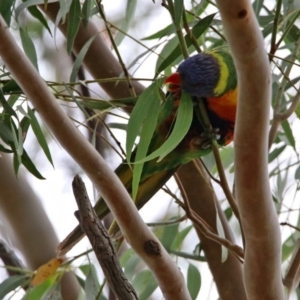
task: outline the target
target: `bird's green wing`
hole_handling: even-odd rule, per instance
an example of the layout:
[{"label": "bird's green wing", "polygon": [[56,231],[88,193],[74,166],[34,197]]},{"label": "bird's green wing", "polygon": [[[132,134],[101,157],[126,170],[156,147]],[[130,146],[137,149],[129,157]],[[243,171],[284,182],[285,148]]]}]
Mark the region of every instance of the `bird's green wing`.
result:
[{"label": "bird's green wing", "polygon": [[[191,127],[188,133],[177,147],[163,159],[159,162],[155,159],[145,163],[135,202],[138,209],[142,208],[172,176],[180,165],[188,162],[195,158],[202,156],[210,152],[210,148],[204,149],[201,140],[208,140],[203,134],[203,128],[195,114]],[[149,147],[148,155],[162,145],[170,133],[172,129],[176,116],[179,100],[169,95],[162,107],[158,120],[158,124]],[[59,250],[60,254],[64,254],[76,244],[84,235],[80,226],[77,226],[65,239],[59,246]],[[125,161],[114,171],[126,188],[129,193],[131,193],[132,183],[132,170]],[[104,201],[101,197],[95,206],[95,211],[101,220],[109,213],[109,209]],[[117,230],[115,226],[114,233]]]}]

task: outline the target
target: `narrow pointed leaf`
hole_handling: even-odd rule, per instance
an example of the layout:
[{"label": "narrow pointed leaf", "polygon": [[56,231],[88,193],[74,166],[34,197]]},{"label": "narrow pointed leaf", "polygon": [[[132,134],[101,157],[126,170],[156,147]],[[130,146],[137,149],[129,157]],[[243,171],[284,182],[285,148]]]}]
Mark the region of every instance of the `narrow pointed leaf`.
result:
[{"label": "narrow pointed leaf", "polygon": [[13,151],[9,149],[4,147],[4,146],[0,144],[0,152],[9,153],[13,153]]},{"label": "narrow pointed leaf", "polygon": [[289,122],[286,120],[281,123],[283,129],[285,133],[285,135],[289,143],[294,149],[295,150],[296,150],[295,145],[295,141],[292,130],[291,129]]},{"label": "narrow pointed leaf", "polygon": [[152,294],[157,287],[157,283],[154,277],[150,271],[148,270],[144,270],[140,272],[134,278],[133,283],[132,283],[134,288],[138,294],[139,296],[139,300],[146,300],[150,299]]},{"label": "narrow pointed leaf", "polygon": [[26,167],[29,172],[33,174],[33,175],[39,179],[45,179],[39,172],[33,163],[25,150],[26,149],[23,149],[23,153],[21,159],[22,160],[22,164]]},{"label": "narrow pointed leaf", "polygon": [[84,4],[83,2],[82,11],[83,19],[83,23],[85,27],[88,25],[89,19],[91,15],[91,7],[92,1],[90,0],[85,0]]},{"label": "narrow pointed leaf", "polygon": [[22,300],[35,300],[44,299],[43,297],[46,292],[55,284],[55,280],[54,276],[45,281],[41,284],[33,288],[30,288],[26,293]]},{"label": "narrow pointed leaf", "polygon": [[184,7],[183,4],[183,0],[175,0],[174,3],[174,14],[175,12],[174,19],[175,17],[174,24],[176,29],[179,29],[180,25],[180,23]]},{"label": "narrow pointed leaf", "polygon": [[4,1],[0,1],[0,13],[8,26],[10,26],[11,18],[12,14],[11,12],[11,8],[15,1],[16,0],[6,0]]},{"label": "narrow pointed leaf", "polygon": [[5,98],[1,88],[0,89],[0,103],[2,106],[5,112],[7,113],[11,116],[13,116],[17,118],[18,120],[18,117],[16,113],[13,108],[9,105]]},{"label": "narrow pointed leaf", "polygon": [[33,17],[40,21],[40,22],[47,30],[52,37],[52,33],[48,25],[47,21],[44,16],[39,9],[35,6],[31,6],[27,8],[29,9],[28,10]]},{"label": "narrow pointed leaf", "polygon": [[166,249],[168,251],[171,247],[174,241],[174,236],[177,236],[179,229],[179,224],[173,224],[175,225],[166,226],[163,228],[163,232],[160,241],[161,239],[161,241],[163,245]]},{"label": "narrow pointed leaf", "polygon": [[157,157],[159,157],[158,161],[160,161],[167,155],[176,148],[179,143],[180,143],[187,133],[191,125],[192,120],[193,116],[193,103],[191,98],[186,93],[182,93],[181,100],[179,105],[177,114],[174,127],[170,135],[160,148],[156,150],[145,158],[141,160],[136,160],[136,163],[143,163],[147,161],[151,160]]},{"label": "narrow pointed leaf", "polygon": [[[136,139],[139,133],[141,126],[142,126],[149,111],[154,104],[157,100],[159,103],[159,98],[157,94],[157,82],[154,82],[147,88],[144,91],[140,96],[134,107],[129,120],[128,125],[128,130],[126,142],[126,146],[127,160],[130,164],[131,154],[132,150]],[[156,124],[153,124],[153,132],[154,132]]]},{"label": "narrow pointed leaf", "polygon": [[20,87],[14,80],[11,80],[5,84],[2,88],[3,93],[6,94],[14,92],[15,93],[22,93],[22,89]]},{"label": "narrow pointed leaf", "polygon": [[100,285],[98,281],[97,274],[95,267],[92,264],[87,274],[85,284],[85,292],[86,298],[87,300],[91,300],[96,299],[96,295],[97,296],[99,291]]},{"label": "narrow pointed leaf", "polygon": [[22,139],[20,142],[19,137],[19,135],[18,130],[13,120],[11,118],[10,120],[11,130],[13,139],[14,149],[19,157],[23,154],[23,143]]},{"label": "narrow pointed leaf", "polygon": [[31,121],[30,121],[32,129],[40,145],[48,160],[52,165],[53,167],[53,162],[49,148],[43,132],[39,124],[34,112],[28,106],[28,114],[30,118]]},{"label": "narrow pointed leaf", "polygon": [[61,294],[61,281],[56,281],[53,286],[43,295],[43,300],[63,300],[63,298]]},{"label": "narrow pointed leaf", "polygon": [[[75,82],[78,72],[79,69],[82,64],[84,58],[90,46],[94,39],[95,39],[96,35],[94,35],[87,41],[80,51],[75,60],[70,77],[70,82]],[[98,33],[97,34],[98,36]]]},{"label": "narrow pointed leaf", "polygon": [[197,267],[196,268],[193,264],[189,264],[188,270],[187,273],[187,285],[190,295],[193,300],[196,299],[199,293],[201,285],[201,276],[199,271]]},{"label": "narrow pointed leaf", "polygon": [[20,28],[20,35],[24,51],[31,62],[38,71],[38,65],[37,56],[34,44],[27,32],[27,31],[22,28]]},{"label": "narrow pointed leaf", "polygon": [[25,275],[14,275],[9,277],[0,283],[0,299],[4,299],[5,296],[9,293],[14,290],[21,285],[26,281],[28,277]]},{"label": "narrow pointed leaf", "polygon": [[295,172],[294,178],[297,180],[300,180],[300,166],[298,166]]},{"label": "narrow pointed leaf", "polygon": [[72,0],[72,1],[69,12],[69,16],[67,34],[67,51],[70,55],[74,42],[74,41],[78,31],[81,19],[81,11],[80,0]]},{"label": "narrow pointed leaf", "polygon": [[[158,96],[157,99],[153,99],[152,104],[149,109],[145,119],[140,138],[135,159],[137,161],[143,158],[147,155],[148,149],[154,132],[156,127],[160,109],[160,102]],[[143,163],[134,165],[132,185],[132,196],[135,200],[137,193],[139,184],[143,169]]]},{"label": "narrow pointed leaf", "polygon": [[[15,10],[15,15],[17,20],[19,15],[24,9],[25,9],[31,6],[40,4],[44,4],[45,1],[43,0],[26,0],[28,1],[21,3]],[[49,3],[57,2],[57,0],[48,0],[48,4]]]},{"label": "narrow pointed leaf", "polygon": [[270,153],[269,152],[268,158],[268,162],[270,163],[280,155],[285,149],[287,145],[285,143],[284,145],[280,147],[275,149]]},{"label": "narrow pointed leaf", "polygon": [[[58,17],[59,17],[59,19],[62,18],[62,23],[65,23],[66,19],[66,16],[69,11],[70,7],[71,6],[67,5],[68,3],[64,0],[59,0],[60,8],[59,12],[57,16]],[[58,18],[57,18],[55,24],[57,25],[59,21],[58,19]],[[55,29],[57,27],[56,25]]]},{"label": "narrow pointed leaf", "polygon": [[171,249],[175,249],[176,250],[180,249],[181,246],[185,238],[191,230],[193,227],[193,225],[190,225],[179,232],[175,237],[171,246]]},{"label": "narrow pointed leaf", "polygon": [[142,39],[143,40],[144,40],[161,39],[162,37],[171,35],[171,34],[175,32],[173,24],[171,24],[169,25],[155,33]]},{"label": "narrow pointed leaf", "polygon": [[[202,19],[192,28],[192,32],[195,38],[198,39],[207,29],[210,25],[215,15],[215,13],[214,13]],[[168,57],[166,57],[164,61],[159,65],[158,66],[156,71],[157,75],[170,65],[182,54],[181,51],[180,45],[178,45],[172,52]],[[188,48],[192,45],[191,39],[190,39],[189,35],[185,35],[185,40]],[[195,49],[191,49],[192,52]]]}]

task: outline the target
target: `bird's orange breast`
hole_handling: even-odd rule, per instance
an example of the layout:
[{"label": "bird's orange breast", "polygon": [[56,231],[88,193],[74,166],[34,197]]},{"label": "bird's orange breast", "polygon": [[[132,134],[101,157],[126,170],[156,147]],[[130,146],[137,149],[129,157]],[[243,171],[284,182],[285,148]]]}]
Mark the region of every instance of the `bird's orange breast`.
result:
[{"label": "bird's orange breast", "polygon": [[229,91],[223,95],[218,97],[207,98],[208,109],[212,111],[220,118],[234,123],[236,118],[236,114],[237,100],[238,94],[237,87],[236,89]]}]

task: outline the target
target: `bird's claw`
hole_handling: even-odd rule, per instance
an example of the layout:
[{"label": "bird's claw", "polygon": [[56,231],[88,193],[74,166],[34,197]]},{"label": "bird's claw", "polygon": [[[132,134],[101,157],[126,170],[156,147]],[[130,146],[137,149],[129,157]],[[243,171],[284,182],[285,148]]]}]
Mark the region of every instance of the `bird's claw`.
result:
[{"label": "bird's claw", "polygon": [[207,149],[211,147],[213,139],[214,140],[219,140],[221,137],[221,135],[217,133],[221,130],[219,128],[215,128],[211,131],[213,132],[203,132],[200,136],[193,139],[193,143],[198,149],[199,147],[202,149]]}]

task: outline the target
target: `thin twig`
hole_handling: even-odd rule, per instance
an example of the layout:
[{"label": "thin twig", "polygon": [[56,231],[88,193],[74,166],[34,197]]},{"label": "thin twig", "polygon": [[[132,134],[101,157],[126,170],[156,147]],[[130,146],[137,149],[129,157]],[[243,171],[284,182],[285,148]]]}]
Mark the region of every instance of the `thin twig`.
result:
[{"label": "thin twig", "polygon": [[280,56],[268,54],[271,55],[273,57],[283,61],[294,65],[295,66],[296,66],[300,67],[300,64],[292,61],[288,59],[280,57]]},{"label": "thin twig", "polygon": [[189,26],[186,15],[186,11],[187,10],[183,9],[183,16],[182,14],[183,24],[184,28],[191,41],[198,53],[200,53],[202,52],[195,37],[189,27]]},{"label": "thin twig", "polygon": [[280,14],[282,4],[282,0],[278,0],[277,2],[276,11],[273,23],[273,28],[271,40],[271,46],[269,58],[271,60],[273,56],[278,48],[277,43],[276,45],[276,40],[278,25]]},{"label": "thin twig", "polygon": [[[220,181],[221,180],[219,180],[212,175],[210,171],[209,171],[207,167],[201,158],[199,160],[207,173],[211,179],[215,182],[220,185],[221,184]],[[193,161],[197,169],[199,168],[198,164],[194,161]]]},{"label": "thin twig", "polygon": [[[176,34],[178,38],[180,47],[182,52],[183,56],[185,59],[189,57],[189,53],[187,47],[182,31],[181,27],[179,26],[180,27],[176,28]],[[172,18],[173,22],[175,22],[175,12],[173,2],[172,0],[167,0],[168,4],[168,6],[165,6],[169,11]]]},{"label": "thin twig", "polygon": [[101,3],[102,1],[103,0],[98,0],[96,1],[98,9],[98,10],[105,24],[112,46],[115,51],[122,68],[124,73],[124,75],[127,81],[129,90],[132,96],[136,96],[135,90],[134,89],[131,83],[131,80],[129,74],[123,61],[117,46],[113,37],[109,26]]},{"label": "thin twig", "polygon": [[[224,35],[220,33],[217,29],[213,28],[215,27],[211,25],[208,27],[215,33],[224,41],[226,42],[226,39]],[[198,20],[201,20],[201,18],[194,13],[188,10],[186,10],[187,13],[193,16]]]},{"label": "thin twig", "polygon": [[[290,24],[289,24],[284,32],[280,38],[276,45],[276,46],[278,49],[280,45],[283,40],[284,40],[291,29],[292,27],[299,17],[300,13],[300,11],[298,11],[296,15],[294,17],[290,22]],[[294,13],[293,11],[292,13]]]},{"label": "thin twig", "polygon": [[214,241],[225,247],[242,262],[244,258],[244,252],[242,248],[226,239],[222,238],[216,234],[209,224],[208,224],[190,208],[187,196],[183,187],[180,181],[177,183],[181,186],[181,190],[182,194],[185,204],[185,208],[187,217],[194,223],[205,237]]},{"label": "thin twig", "polygon": [[[280,225],[284,226],[288,226],[298,231],[300,231],[300,228],[293,225],[287,222],[281,222]],[[298,212],[298,209],[297,210]]]},{"label": "thin twig", "polygon": [[[296,109],[297,105],[299,102],[299,93],[297,90],[297,94],[294,98],[290,107],[286,112],[282,113],[280,113],[280,108],[285,87],[289,79],[289,75],[291,71],[293,65],[292,63],[287,66],[286,72],[285,70],[284,75],[275,100],[273,118],[271,127],[269,133],[269,149],[270,149],[275,139],[278,129],[278,128],[282,121],[286,120],[294,111]],[[300,37],[295,44],[295,47],[293,52],[291,61],[295,61],[297,59],[300,47]]]},{"label": "thin twig", "polygon": [[216,163],[220,179],[220,184],[227,199],[233,211],[233,212],[240,223],[240,217],[238,207],[236,202],[229,188],[222,162],[220,155],[219,150],[215,143],[212,144],[212,149]]},{"label": "thin twig", "polygon": [[184,258],[197,261],[206,262],[207,262],[207,261],[206,257],[183,252],[170,249],[167,251],[171,254]]},{"label": "thin twig", "polygon": [[299,283],[300,258],[300,240],[297,240],[297,244],[293,254],[292,260],[291,260],[285,276],[283,279],[283,283],[288,289],[288,293],[289,295],[298,287]]},{"label": "thin twig", "polygon": [[[220,178],[220,184],[230,204],[235,215],[239,221],[240,223],[240,220],[238,208],[233,196],[229,188],[224,169],[222,163],[218,147],[216,145],[214,140],[212,143],[212,149],[216,163],[216,164]],[[201,118],[203,121],[204,126],[210,134],[211,132],[212,134],[212,128],[210,120],[208,116],[206,108],[204,103],[202,99],[198,99],[198,105],[201,116]]]},{"label": "thin twig", "polygon": [[170,189],[166,186],[161,188],[163,189],[162,190],[166,193],[171,196],[180,207],[184,208],[184,204]]},{"label": "thin twig", "polygon": [[[98,133],[96,133],[99,138],[100,136],[102,140],[108,144],[106,145],[109,145],[119,157],[123,160],[124,160],[124,156],[122,156],[122,154],[111,144],[109,140],[108,140],[101,134],[97,132]],[[73,123],[79,123],[80,125],[81,126],[86,128],[90,131],[93,132],[94,130],[87,125],[83,124],[77,120],[70,117],[71,120],[75,122]],[[125,153],[123,152],[122,152],[123,154]],[[106,125],[107,127],[107,124]]]},{"label": "thin twig", "polygon": [[187,220],[187,216],[185,215],[183,215],[183,216],[174,220],[169,221],[159,222],[146,223],[146,225],[150,227],[161,226],[168,226],[180,223],[183,221]]}]

